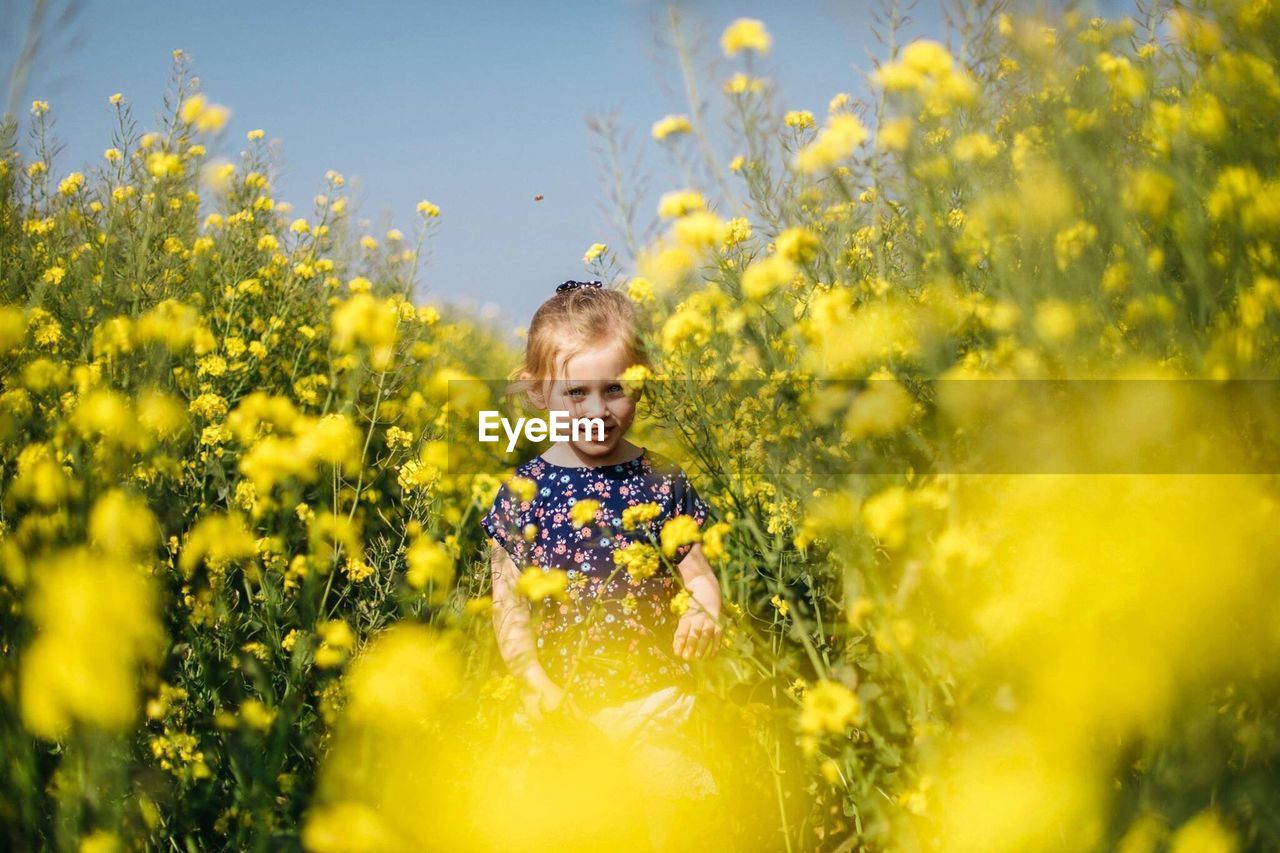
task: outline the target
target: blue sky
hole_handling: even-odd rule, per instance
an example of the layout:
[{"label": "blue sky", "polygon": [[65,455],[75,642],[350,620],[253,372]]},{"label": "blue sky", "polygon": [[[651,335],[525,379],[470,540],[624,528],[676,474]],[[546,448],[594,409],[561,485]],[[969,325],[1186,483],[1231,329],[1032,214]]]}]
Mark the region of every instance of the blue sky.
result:
[{"label": "blue sky", "polygon": [[[36,97],[50,101],[64,149],[55,170],[58,175],[98,160],[110,141],[113,119],[106,97],[119,90],[130,100],[145,130],[160,107],[175,47],[188,52],[208,98],[232,108],[232,121],[210,153],[235,157],[248,129],[261,128],[282,146],[284,161],[275,196],[307,212],[328,168],[346,175],[361,218],[370,219],[376,236],[390,225],[410,229],[417,201],[427,197],[442,208],[442,223],[422,275],[422,297],[488,307],[512,325],[521,325],[561,280],[586,276],[581,256],[591,242],[616,242],[585,116],[614,111],[641,157],[650,188],[641,212],[648,217],[660,193],[684,183],[648,132],[655,119],[688,110],[674,57],[655,48],[668,4],[643,0],[576,2],[266,2],[88,2],[57,39],[23,92],[23,105]],[[838,91],[861,92],[870,52],[881,53],[871,34],[869,2],[798,0],[786,3],[707,0],[680,5],[687,35],[703,33],[700,79],[710,98],[737,66],[720,56],[718,35],[735,17],[760,17],[773,35],[773,49],[757,70],[777,81],[786,108],[808,108],[820,117],[829,98]],[[936,0],[919,0],[909,34],[943,36]]]}]

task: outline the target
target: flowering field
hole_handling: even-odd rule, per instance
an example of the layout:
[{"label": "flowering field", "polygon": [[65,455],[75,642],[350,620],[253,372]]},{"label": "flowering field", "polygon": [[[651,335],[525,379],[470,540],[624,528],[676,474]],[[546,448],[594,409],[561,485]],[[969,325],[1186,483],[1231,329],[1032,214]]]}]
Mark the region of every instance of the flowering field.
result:
[{"label": "flowering field", "polygon": [[[714,92],[732,132],[722,140],[699,103],[652,126],[681,181],[661,199],[662,234],[647,245],[591,246],[586,263],[630,294],[651,322],[655,366],[630,377],[647,388],[648,410],[641,441],[683,460],[716,517],[700,534],[724,590],[724,650],[698,667],[705,694],[705,759],[725,787],[722,804],[678,816],[701,850],[1226,850],[1279,848],[1280,512],[1274,421],[1218,454],[1211,473],[1139,465],[1206,426],[1179,388],[1276,376],[1280,322],[1280,6],[1255,1],[1138,7],[1131,18],[1041,20],[975,5],[954,25],[952,51],[931,40],[899,44],[891,20],[868,102],[835,92],[824,115],[788,108],[752,63],[772,46],[764,24],[742,19],[724,30],[720,47],[740,68]],[[179,53],[163,126],[140,133],[126,98],[111,97],[120,124],[101,163],[75,172],[52,160],[46,102],[0,128],[0,831],[7,849],[566,849],[617,835],[629,798],[576,809],[574,835],[557,822],[547,791],[604,768],[589,748],[550,750],[507,725],[520,693],[495,651],[479,519],[506,473],[447,438],[484,400],[451,397],[450,380],[503,378],[515,358],[500,329],[411,299],[420,250],[443,213],[424,200],[416,233],[361,234],[335,172],[307,212],[272,198],[272,165],[256,130],[241,161],[211,156],[229,111],[199,94]],[[1001,466],[978,466],[987,426],[1019,402],[947,388],[1035,387],[1059,380],[1144,379],[1157,395],[1125,419],[1125,395],[1029,421],[1038,442]],[[510,769],[521,761],[543,766],[542,787],[520,787]],[[563,594],[554,582],[522,587],[531,596]]]}]

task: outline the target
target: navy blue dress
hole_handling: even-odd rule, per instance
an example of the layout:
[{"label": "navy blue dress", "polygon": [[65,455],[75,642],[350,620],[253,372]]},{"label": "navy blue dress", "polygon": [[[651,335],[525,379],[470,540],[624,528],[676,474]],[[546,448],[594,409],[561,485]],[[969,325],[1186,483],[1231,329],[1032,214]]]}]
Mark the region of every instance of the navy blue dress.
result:
[{"label": "navy blue dress", "polygon": [[[532,605],[538,659],[550,677],[585,710],[634,698],[668,686],[694,687],[689,663],[675,655],[672,647],[679,616],[670,611],[671,599],[684,587],[676,567],[693,545],[683,545],[649,577],[637,579],[614,563],[613,552],[634,542],[658,543],[663,523],[677,515],[691,516],[701,528],[708,515],[707,507],[678,465],[646,449],[629,462],[593,467],[566,467],[555,465],[538,456],[518,466],[515,473],[537,484],[534,500],[523,503],[504,482],[482,523],[483,529],[505,549],[519,570],[532,566],[565,570],[569,578],[565,601],[551,596]],[[580,528],[573,525],[569,513],[575,501],[591,499],[601,504],[594,520]],[[657,504],[657,516],[626,531],[622,522],[623,510],[643,504]]]}]

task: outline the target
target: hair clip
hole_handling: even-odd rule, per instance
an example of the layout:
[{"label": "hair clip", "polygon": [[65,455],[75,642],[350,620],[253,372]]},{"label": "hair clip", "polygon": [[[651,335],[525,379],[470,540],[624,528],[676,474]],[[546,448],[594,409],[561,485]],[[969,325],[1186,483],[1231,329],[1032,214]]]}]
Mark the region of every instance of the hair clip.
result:
[{"label": "hair clip", "polygon": [[598,280],[588,282],[569,280],[557,286],[556,291],[558,293],[585,287],[597,288],[602,288],[602,282]]}]

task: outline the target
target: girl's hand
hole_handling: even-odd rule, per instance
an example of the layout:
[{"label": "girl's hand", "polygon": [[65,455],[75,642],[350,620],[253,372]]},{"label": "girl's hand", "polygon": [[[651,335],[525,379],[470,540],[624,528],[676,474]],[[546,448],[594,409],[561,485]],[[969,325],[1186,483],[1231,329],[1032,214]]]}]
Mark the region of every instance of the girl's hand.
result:
[{"label": "girl's hand", "polygon": [[681,616],[675,634],[673,648],[676,655],[684,659],[710,657],[718,651],[722,630],[708,613],[700,608],[692,607]]},{"label": "girl's hand", "polygon": [[526,689],[523,695],[526,712],[531,720],[540,722],[546,715],[568,710],[574,713],[579,713],[576,705],[571,696],[567,696],[564,690],[549,679],[544,679]]},{"label": "girl's hand", "polygon": [[526,712],[531,720],[537,721],[542,719],[545,713],[553,712],[560,706],[564,697],[564,690],[546,678],[525,690],[523,696]]}]

